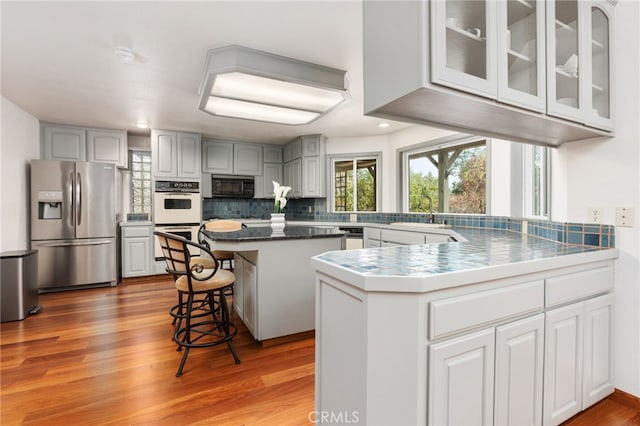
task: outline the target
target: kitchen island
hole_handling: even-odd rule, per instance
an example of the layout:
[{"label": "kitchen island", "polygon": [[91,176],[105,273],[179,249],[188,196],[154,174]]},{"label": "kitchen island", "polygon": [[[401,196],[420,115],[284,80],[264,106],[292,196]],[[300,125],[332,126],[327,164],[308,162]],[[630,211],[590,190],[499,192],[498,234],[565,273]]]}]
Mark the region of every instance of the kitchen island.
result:
[{"label": "kitchen island", "polygon": [[206,236],[211,241],[213,250],[227,250],[235,252],[234,271],[236,278],[233,301],[234,310],[243,321],[256,340],[264,341],[313,330],[315,326],[315,274],[309,263],[311,257],[328,251],[343,250],[345,241],[345,234],[332,228],[287,225],[282,233],[274,233],[270,227],[249,227],[238,231],[221,233],[205,231]]},{"label": "kitchen island", "polygon": [[403,246],[325,253],[311,259],[316,272],[316,412],[356,416],[362,424],[558,424],[613,392],[613,261],[618,255],[617,250],[564,244],[508,231],[451,228],[452,234],[463,236],[466,241]]}]

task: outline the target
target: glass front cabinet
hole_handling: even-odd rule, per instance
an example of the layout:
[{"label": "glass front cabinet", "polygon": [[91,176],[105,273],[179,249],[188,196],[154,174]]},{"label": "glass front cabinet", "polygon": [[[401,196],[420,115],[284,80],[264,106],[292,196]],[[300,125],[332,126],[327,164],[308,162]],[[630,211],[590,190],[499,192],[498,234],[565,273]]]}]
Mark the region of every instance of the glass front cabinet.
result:
[{"label": "glass front cabinet", "polygon": [[613,5],[606,1],[560,0],[547,3],[547,29],[554,29],[547,32],[547,60],[548,90],[547,111],[550,115],[586,124],[600,129],[613,130],[612,95],[611,85],[612,65],[612,47]]},{"label": "glass front cabinet", "polygon": [[612,49],[613,5],[607,0],[436,0],[430,2],[430,33],[431,61],[431,82],[440,85],[498,101],[507,104],[605,130],[613,130]]}]

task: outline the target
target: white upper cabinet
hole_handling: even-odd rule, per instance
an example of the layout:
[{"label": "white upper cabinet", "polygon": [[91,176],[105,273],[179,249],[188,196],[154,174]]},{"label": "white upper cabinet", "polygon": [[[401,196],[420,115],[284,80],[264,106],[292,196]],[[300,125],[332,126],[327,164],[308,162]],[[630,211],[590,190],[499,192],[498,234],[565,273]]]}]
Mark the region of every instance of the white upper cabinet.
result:
[{"label": "white upper cabinet", "polygon": [[591,19],[586,28],[587,36],[587,46],[585,55],[587,59],[586,63],[592,65],[585,70],[589,73],[587,81],[585,105],[586,115],[586,123],[595,127],[610,130],[614,130],[613,113],[613,93],[612,86],[613,64],[612,50],[613,30],[613,7],[607,0],[598,2],[591,2],[583,6],[589,8],[586,15]]},{"label": "white upper cabinet", "polygon": [[410,2],[363,0],[364,64],[364,113],[368,115],[430,125],[470,133],[516,141],[555,146],[568,142],[612,135],[614,129],[612,108],[614,89],[612,83],[614,52],[612,46],[613,6],[606,0],[421,0]]},{"label": "white upper cabinet", "polygon": [[432,82],[479,95],[495,99],[497,95],[497,30],[495,9],[498,3],[490,0],[445,0],[431,2],[432,13],[431,32],[433,50],[432,73]]},{"label": "white upper cabinet", "polygon": [[234,164],[233,166],[234,174],[241,175],[246,175],[253,176],[262,175],[263,169],[263,153],[261,145],[253,144],[246,144],[236,143],[234,146]]},{"label": "white upper cabinet", "polygon": [[152,158],[152,173],[155,178],[179,178],[200,180],[201,176],[200,165],[200,161],[201,150],[200,146],[201,140],[199,134],[187,133],[153,129],[151,132]]},{"label": "white upper cabinet", "polygon": [[113,163],[120,167],[127,167],[127,135],[125,131],[115,130],[88,129],[87,134],[87,160],[91,162],[102,162]]},{"label": "white upper cabinet", "polygon": [[606,1],[594,1],[562,0],[547,4],[547,28],[554,28],[548,35],[547,47],[548,69],[548,114],[582,123],[605,130],[613,130],[613,94],[611,77],[613,73],[612,40],[613,22],[613,6]]},{"label": "white upper cabinet", "polygon": [[202,145],[202,171],[206,173],[219,174],[233,174],[233,142],[229,142],[214,140],[210,140],[204,139]]},{"label": "white upper cabinet", "polygon": [[505,103],[540,112],[546,112],[545,25],[545,2],[541,0],[508,0],[498,2],[498,100]]},{"label": "white upper cabinet", "polygon": [[320,134],[300,136],[285,146],[283,150],[285,162],[283,168],[283,176],[284,184],[292,188],[291,197],[321,198],[326,196],[326,136]]},{"label": "white upper cabinet", "polygon": [[269,144],[263,146],[263,155],[264,163],[276,163],[281,164],[283,161],[283,150],[282,146],[278,145],[267,145]]}]

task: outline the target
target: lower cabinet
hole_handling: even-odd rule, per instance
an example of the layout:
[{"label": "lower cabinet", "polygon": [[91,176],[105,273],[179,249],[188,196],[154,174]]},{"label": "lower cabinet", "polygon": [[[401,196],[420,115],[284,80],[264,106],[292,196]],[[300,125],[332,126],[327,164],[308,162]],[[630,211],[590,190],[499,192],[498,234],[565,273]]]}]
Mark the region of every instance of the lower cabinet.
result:
[{"label": "lower cabinet", "polygon": [[612,354],[613,344],[613,312],[614,294],[608,294],[602,296],[548,311],[546,315],[546,335],[544,401],[544,424],[559,424],[603,398],[614,391]]},{"label": "lower cabinet", "polygon": [[430,379],[429,400],[429,424],[457,425],[462,424],[487,425],[493,424],[510,425],[540,424],[542,416],[543,341],[544,315],[539,314],[521,320],[431,345],[429,349],[429,375]]},{"label": "lower cabinet", "polygon": [[122,276],[126,278],[131,277],[145,276],[154,274],[152,261],[154,249],[152,235],[153,229],[152,225],[144,226],[121,226],[121,243],[122,251],[121,256],[122,272]]},{"label": "lower cabinet", "polygon": [[234,272],[236,279],[234,287],[233,306],[236,313],[254,337],[256,336],[257,328],[257,272],[256,267],[253,263],[236,253],[234,259]]}]

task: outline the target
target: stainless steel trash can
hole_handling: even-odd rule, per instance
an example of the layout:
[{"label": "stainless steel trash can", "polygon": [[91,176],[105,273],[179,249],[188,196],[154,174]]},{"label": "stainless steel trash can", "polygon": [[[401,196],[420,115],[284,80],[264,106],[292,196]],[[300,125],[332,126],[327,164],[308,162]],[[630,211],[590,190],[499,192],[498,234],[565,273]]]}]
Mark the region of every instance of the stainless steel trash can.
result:
[{"label": "stainless steel trash can", "polygon": [[30,313],[35,313],[39,310],[38,301],[37,274],[38,267],[37,262],[37,250],[25,250],[23,251],[12,251],[0,253],[0,321],[5,322],[25,319]]}]

